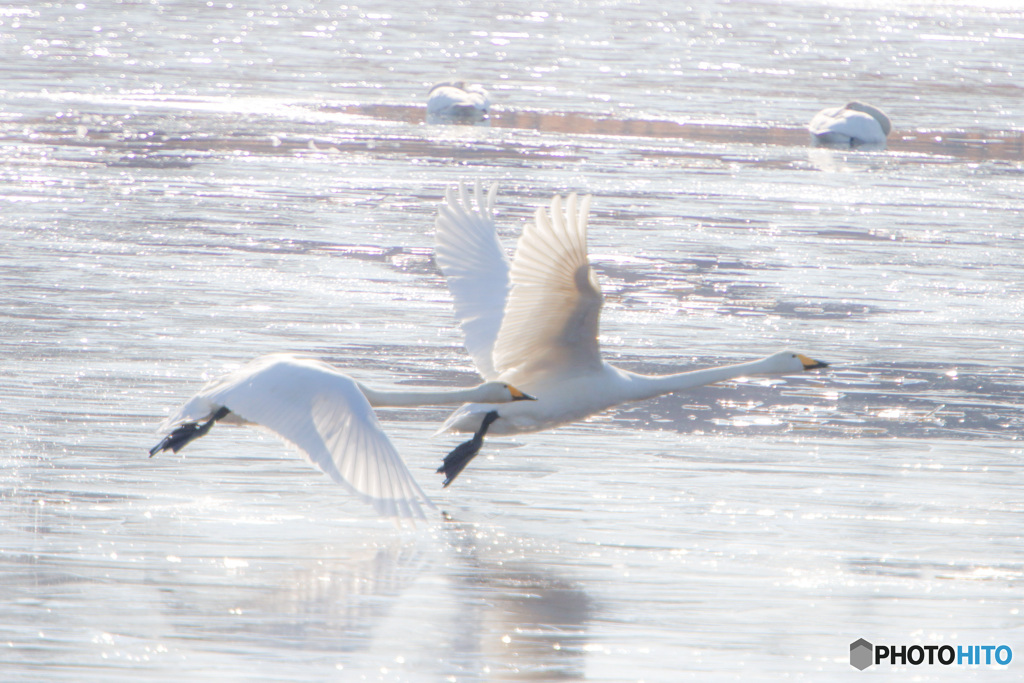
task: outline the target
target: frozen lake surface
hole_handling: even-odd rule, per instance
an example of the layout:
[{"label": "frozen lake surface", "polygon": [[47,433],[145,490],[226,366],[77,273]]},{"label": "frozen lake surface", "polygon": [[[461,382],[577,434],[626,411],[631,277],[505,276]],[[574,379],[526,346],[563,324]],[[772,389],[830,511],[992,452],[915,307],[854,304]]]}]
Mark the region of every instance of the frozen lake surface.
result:
[{"label": "frozen lake surface", "polygon": [[[1022,216],[1024,205],[1024,12],[1016,2],[699,2],[655,11],[649,3],[579,1],[533,10],[496,3],[387,3],[373,10],[316,2],[29,3],[0,6],[0,464],[0,579],[4,596],[0,672],[4,681],[504,681],[851,680],[871,674],[918,680],[1019,680],[1024,662],[1024,477],[1024,306]],[[221,426],[176,456],[147,457],[156,425],[208,379],[264,353],[287,351],[320,357],[374,383],[467,386],[477,381],[432,254],[433,217],[446,186],[476,179],[499,182],[499,228],[509,250],[534,209],[556,193],[593,193],[590,251],[606,295],[601,338],[609,360],[639,372],[743,362],[788,347],[834,364],[828,372],[728,383],[641,403],[553,431],[489,440],[482,456],[447,490],[433,470],[459,437],[429,439],[446,410],[379,411],[401,453],[448,519],[398,530],[305,463],[272,435]],[[887,152],[853,153],[809,148],[803,127],[817,110],[853,99],[879,104],[895,121]],[[879,645],[1010,645],[1016,658],[1007,666],[849,666],[849,643],[861,637]],[[421,123],[429,84],[457,76],[486,84],[496,105],[491,128],[430,127]]]}]

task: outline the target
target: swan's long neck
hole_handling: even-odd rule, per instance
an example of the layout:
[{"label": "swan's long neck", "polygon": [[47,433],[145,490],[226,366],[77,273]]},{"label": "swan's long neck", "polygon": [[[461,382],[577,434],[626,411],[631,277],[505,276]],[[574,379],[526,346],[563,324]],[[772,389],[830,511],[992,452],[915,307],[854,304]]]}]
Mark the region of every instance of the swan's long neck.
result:
[{"label": "swan's long neck", "polygon": [[760,360],[738,364],[664,375],[643,375],[632,373],[625,373],[628,379],[627,388],[631,400],[641,400],[679,391],[683,391],[697,387],[749,375],[764,374],[772,374],[772,370],[766,366],[766,358]]},{"label": "swan's long neck", "polygon": [[389,407],[458,404],[475,401],[478,397],[477,388],[457,389],[442,389],[438,390],[420,389],[386,390],[369,388],[362,383],[358,383],[360,389],[371,405],[375,407]]}]

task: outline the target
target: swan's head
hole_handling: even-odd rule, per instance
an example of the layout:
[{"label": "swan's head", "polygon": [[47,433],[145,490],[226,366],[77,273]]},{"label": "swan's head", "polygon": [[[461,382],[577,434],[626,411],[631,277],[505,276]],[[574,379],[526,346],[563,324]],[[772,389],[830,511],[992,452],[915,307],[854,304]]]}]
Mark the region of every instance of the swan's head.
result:
[{"label": "swan's head", "polygon": [[765,374],[789,374],[828,367],[829,364],[792,351],[782,351],[764,358]]},{"label": "swan's head", "polygon": [[480,385],[477,389],[479,395],[475,400],[481,403],[504,403],[522,400],[536,400],[536,398],[528,394],[505,382],[497,381],[491,381]]},{"label": "swan's head", "polygon": [[862,112],[868,114],[878,122],[882,129],[884,134],[888,136],[892,128],[891,122],[888,116],[878,108],[868,104],[857,101],[852,101],[845,105],[845,109]]}]

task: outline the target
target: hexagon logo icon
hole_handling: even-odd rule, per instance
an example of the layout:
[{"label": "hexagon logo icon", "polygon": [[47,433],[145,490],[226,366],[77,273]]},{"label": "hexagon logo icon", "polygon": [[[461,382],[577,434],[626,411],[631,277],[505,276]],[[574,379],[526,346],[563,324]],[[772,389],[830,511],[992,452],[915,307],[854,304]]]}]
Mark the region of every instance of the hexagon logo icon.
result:
[{"label": "hexagon logo icon", "polygon": [[864,639],[860,638],[850,644],[850,665],[862,671],[873,664],[873,645]]}]

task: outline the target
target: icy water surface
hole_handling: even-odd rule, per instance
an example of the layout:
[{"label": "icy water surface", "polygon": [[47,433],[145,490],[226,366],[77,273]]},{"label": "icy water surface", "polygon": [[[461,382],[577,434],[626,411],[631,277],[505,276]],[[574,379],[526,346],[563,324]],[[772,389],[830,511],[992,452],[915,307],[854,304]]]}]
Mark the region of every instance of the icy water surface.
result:
[{"label": "icy water surface", "polygon": [[[38,3],[0,7],[0,464],[0,578],[4,600],[0,671],[3,681],[231,680],[513,681],[842,680],[873,675],[902,680],[1018,680],[1024,662],[1021,405],[1024,401],[1022,243],[1024,14],[1015,2],[703,2],[657,10],[648,3],[583,2],[519,8],[503,3],[360,6],[299,2]],[[447,412],[380,410],[390,435],[447,519],[398,530],[315,471],[272,435],[221,426],[177,456],[146,457],[160,419],[209,379],[263,353],[289,351],[324,358],[368,382],[463,387],[477,382],[431,254],[433,217],[445,187],[460,180],[498,182],[501,234],[510,249],[532,211],[556,193],[593,193],[590,250],[606,295],[601,338],[609,360],[643,373],[742,362],[788,347],[833,363],[828,373],[733,382],[631,406],[550,432],[494,440],[450,489],[433,471],[458,438],[427,439]],[[802,127],[818,109],[857,98],[879,104],[895,121],[887,152],[810,150]],[[1010,646],[1010,665],[849,666],[849,644],[861,637],[880,645]],[[421,124],[428,85],[459,75],[486,84],[496,104],[491,128],[445,128]]]}]

